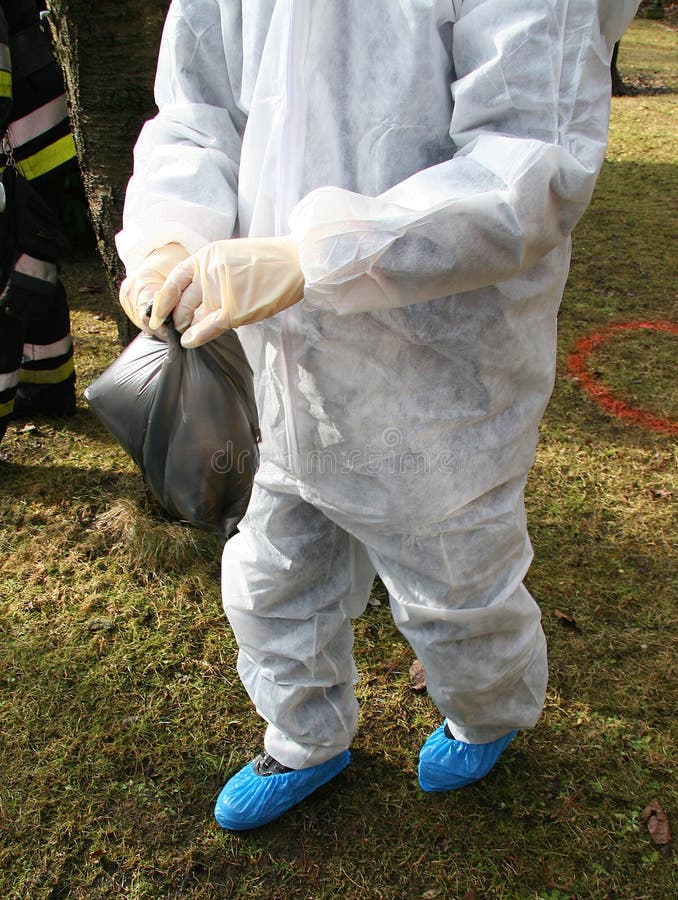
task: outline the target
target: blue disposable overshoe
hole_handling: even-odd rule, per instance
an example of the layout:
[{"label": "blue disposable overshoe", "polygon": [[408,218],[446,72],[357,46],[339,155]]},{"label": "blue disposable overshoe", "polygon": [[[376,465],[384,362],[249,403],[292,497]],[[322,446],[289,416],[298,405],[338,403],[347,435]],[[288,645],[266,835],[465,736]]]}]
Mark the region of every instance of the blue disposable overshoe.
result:
[{"label": "blue disposable overshoe", "polygon": [[450,737],[444,724],[425,741],[420,752],[418,773],[420,785],[424,791],[430,792],[455,790],[470,784],[484,777],[495,765],[503,751],[513,739],[517,732],[513,731],[491,742],[483,744],[468,744]]},{"label": "blue disposable overshoe", "polygon": [[284,771],[272,774],[258,774],[255,767],[256,760],[249,763],[228,781],[218,797],[215,808],[215,817],[221,828],[238,831],[257,828],[278,818],[344,769],[350,763],[350,752],[346,750],[324,763],[305,769]]}]

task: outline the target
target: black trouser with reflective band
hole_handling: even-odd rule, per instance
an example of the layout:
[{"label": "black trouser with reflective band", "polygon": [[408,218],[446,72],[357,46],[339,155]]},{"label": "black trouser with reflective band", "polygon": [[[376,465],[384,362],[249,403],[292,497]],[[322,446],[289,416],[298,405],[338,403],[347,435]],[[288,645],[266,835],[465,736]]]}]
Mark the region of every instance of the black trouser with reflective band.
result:
[{"label": "black trouser with reflective band", "polygon": [[75,379],[69,310],[63,285],[59,282],[26,274],[15,270],[10,279],[0,320],[0,418],[35,413],[62,415],[74,411],[74,387]]},{"label": "black trouser with reflective band", "polygon": [[[10,415],[37,412],[59,415],[74,409],[74,373],[69,311],[64,289],[57,276],[56,252],[46,260],[33,257],[19,246],[13,271],[4,291],[0,321],[0,429]],[[7,22],[12,108],[8,132],[17,169],[54,211],[59,211],[63,200],[65,175],[76,168],[75,153],[66,112],[64,88],[61,72],[52,55],[48,37],[40,30],[36,0],[0,0]],[[0,168],[8,161],[0,155]]]},{"label": "black trouser with reflective band", "polygon": [[15,399],[20,373],[23,342],[23,324],[7,314],[4,310],[0,310],[0,437],[4,431],[4,426],[14,410]]},{"label": "black trouser with reflective band", "polygon": [[7,306],[15,321],[20,325],[21,359],[14,412],[19,415],[39,412],[56,415],[71,413],[74,408],[74,386],[75,380],[69,310],[63,285],[58,281],[51,281],[14,270],[7,293]]}]

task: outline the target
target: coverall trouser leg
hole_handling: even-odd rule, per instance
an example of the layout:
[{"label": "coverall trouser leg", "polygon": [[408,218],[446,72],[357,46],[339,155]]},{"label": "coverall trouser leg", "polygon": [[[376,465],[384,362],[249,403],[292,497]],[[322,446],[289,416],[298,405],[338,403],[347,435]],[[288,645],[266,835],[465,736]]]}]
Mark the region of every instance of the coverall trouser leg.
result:
[{"label": "coverall trouser leg", "polygon": [[222,565],[223,605],[239,645],[238,673],[260,715],[268,722],[264,748],[281,763],[292,768],[304,768],[322,763],[348,748],[357,727],[358,707],[354,687],[358,673],[352,656],[353,634],[351,620],[365,611],[375,572],[362,544],[297,495],[270,491],[255,482],[252,498],[238,532],[225,546]]},{"label": "coverall trouser leg", "polygon": [[238,672],[249,694],[268,726],[265,741],[266,750],[287,767],[300,768],[321,763],[348,747],[358,724],[351,620],[365,610],[375,568],[388,589],[395,622],[426,669],[428,692],[459,741],[486,743],[514,729],[532,727],[542,712],[546,683],[546,651],[538,607],[522,583],[532,556],[526,530],[522,478],[490,491],[426,534],[350,533],[296,495],[272,492],[257,484],[239,534],[226,544],[223,561],[223,604],[239,645]]},{"label": "coverall trouser leg", "polygon": [[451,732],[459,740],[474,744],[488,743],[514,730],[534,727],[543,709],[547,680],[547,658],[540,609],[523,584],[533,554],[527,531],[523,494],[524,478],[518,478],[494,488],[457,511],[452,517],[422,532],[403,535],[370,535],[370,556],[388,591],[395,623],[426,670],[428,694],[446,719]]}]

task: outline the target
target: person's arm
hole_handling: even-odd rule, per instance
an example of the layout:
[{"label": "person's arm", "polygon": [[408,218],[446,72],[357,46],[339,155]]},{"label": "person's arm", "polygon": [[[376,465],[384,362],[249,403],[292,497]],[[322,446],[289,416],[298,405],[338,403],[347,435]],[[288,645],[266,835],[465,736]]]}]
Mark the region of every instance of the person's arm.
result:
[{"label": "person's arm", "polygon": [[460,17],[453,27],[454,107],[450,133],[457,148],[454,158],[418,173],[374,199],[330,186],[310,192],[293,210],[290,221],[306,283],[306,305],[345,314],[405,305],[490,285],[524,272],[568,236],[590,200],[606,147],[610,97],[609,65],[612,48],[636,12],[638,0],[462,0]]},{"label": "person's arm", "polygon": [[[242,69],[241,3],[220,3],[215,0],[173,0],[168,13],[160,48],[155,88],[158,114],[143,127],[135,148],[134,173],[127,188],[122,229],[116,238],[118,252],[129,273],[136,269],[151,252],[169,243],[178,243],[191,254],[209,242],[232,237],[237,219],[237,187],[241,140],[246,118],[237,103]],[[224,42],[229,45],[228,59],[224,52]]]}]

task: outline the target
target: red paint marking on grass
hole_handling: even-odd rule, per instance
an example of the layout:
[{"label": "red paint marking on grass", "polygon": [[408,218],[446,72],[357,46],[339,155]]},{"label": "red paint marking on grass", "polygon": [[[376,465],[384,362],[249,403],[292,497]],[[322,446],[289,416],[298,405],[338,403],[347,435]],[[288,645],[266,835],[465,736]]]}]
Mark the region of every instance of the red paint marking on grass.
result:
[{"label": "red paint marking on grass", "polygon": [[678,323],[666,321],[619,323],[593,333],[579,340],[569,358],[568,371],[582,386],[589,396],[604,410],[622,419],[652,430],[666,432],[670,434],[678,434],[678,422],[656,416],[653,414],[633,407],[622,400],[595,378],[588,368],[589,359],[593,352],[617,333],[638,330],[646,330],[678,334]]}]

